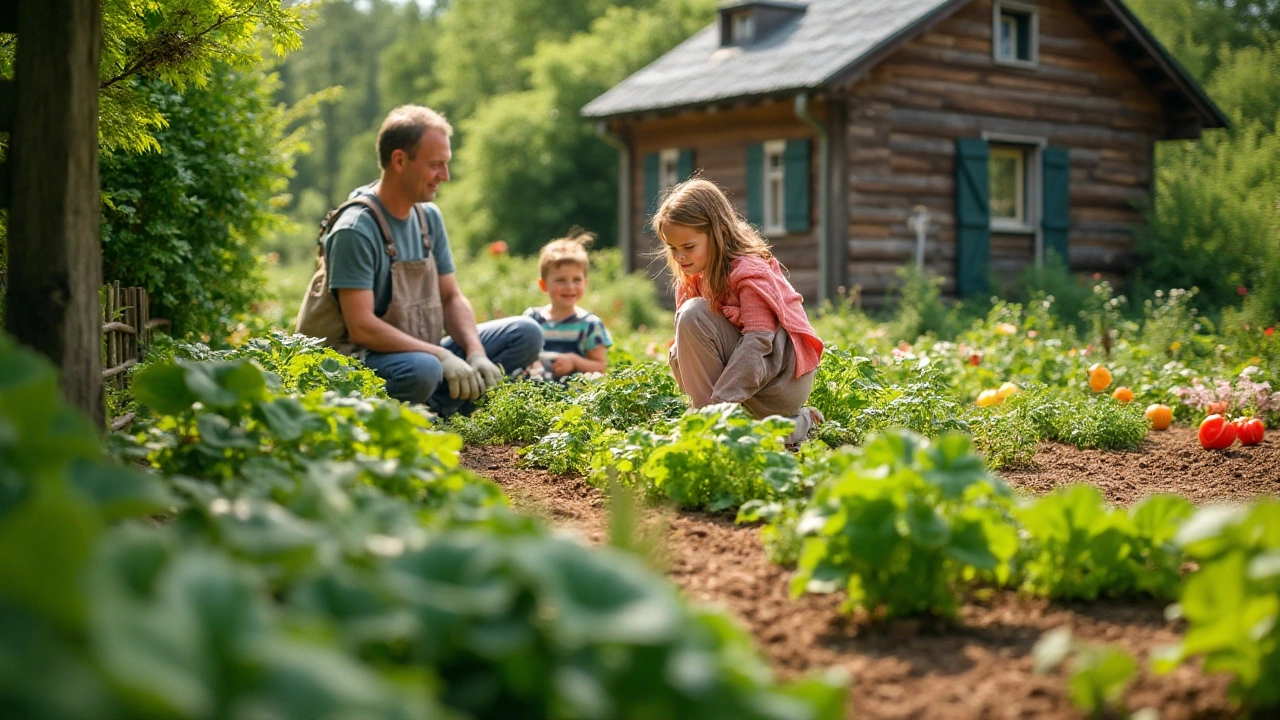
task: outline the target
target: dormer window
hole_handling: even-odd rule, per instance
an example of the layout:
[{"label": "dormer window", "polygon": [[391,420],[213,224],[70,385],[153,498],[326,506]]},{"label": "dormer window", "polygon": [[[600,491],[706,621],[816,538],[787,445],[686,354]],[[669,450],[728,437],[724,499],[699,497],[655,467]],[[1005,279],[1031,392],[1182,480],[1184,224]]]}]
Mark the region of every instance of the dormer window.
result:
[{"label": "dormer window", "polygon": [[1006,0],[998,0],[993,5],[993,58],[996,63],[1009,65],[1032,66],[1038,64],[1038,10],[1032,6],[1026,6]]},{"label": "dormer window", "polygon": [[743,47],[761,41],[780,27],[803,16],[807,6],[787,0],[730,0],[726,2],[721,2],[718,9],[719,15],[721,47]]}]

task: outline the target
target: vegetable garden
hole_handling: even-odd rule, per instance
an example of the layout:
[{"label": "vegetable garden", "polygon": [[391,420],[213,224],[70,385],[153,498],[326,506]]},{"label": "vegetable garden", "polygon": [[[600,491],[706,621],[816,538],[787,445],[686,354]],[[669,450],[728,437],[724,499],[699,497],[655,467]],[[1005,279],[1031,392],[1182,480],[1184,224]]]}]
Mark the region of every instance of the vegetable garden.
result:
[{"label": "vegetable garden", "polygon": [[[1000,301],[946,341],[929,331],[908,342],[891,339],[905,326],[875,321],[850,306],[818,312],[817,326],[830,343],[812,400],[828,418],[797,452],[784,446],[788,423],[752,420],[730,405],[690,411],[661,361],[661,331],[628,333],[605,376],[570,383],[508,383],[488,393],[475,415],[443,422],[386,398],[375,375],[308,339],[276,333],[224,350],[165,341],[135,370],[129,406],[141,421],[101,450],[89,425],[57,402],[53,371],[7,343],[0,350],[0,625],[0,705],[17,717],[726,717],[797,718],[1158,716],[1168,718],[1267,716],[1280,705],[1274,678],[1280,671],[1280,446],[1267,430],[1260,443],[1202,448],[1198,428],[1206,415],[1249,416],[1273,427],[1280,402],[1271,385],[1277,345],[1269,328],[1213,327],[1180,307],[1177,293],[1153,302],[1141,318],[1103,323],[1105,343],[1055,317],[1051,298],[1018,305]],[[1156,431],[1161,415],[1144,409],[1167,404],[1172,427]]]}]

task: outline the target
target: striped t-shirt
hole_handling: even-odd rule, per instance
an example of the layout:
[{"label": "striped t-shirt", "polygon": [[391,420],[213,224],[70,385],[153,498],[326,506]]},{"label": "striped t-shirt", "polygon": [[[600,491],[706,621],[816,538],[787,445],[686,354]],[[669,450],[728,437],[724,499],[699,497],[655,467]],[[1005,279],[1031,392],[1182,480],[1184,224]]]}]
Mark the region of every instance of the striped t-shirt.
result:
[{"label": "striped t-shirt", "polygon": [[544,340],[543,351],[560,353],[571,352],[585,357],[588,352],[598,346],[611,347],[613,342],[601,319],[597,316],[580,308],[576,309],[575,314],[561,321],[553,321],[548,316],[548,308],[529,307],[523,314],[531,318],[542,327]]}]

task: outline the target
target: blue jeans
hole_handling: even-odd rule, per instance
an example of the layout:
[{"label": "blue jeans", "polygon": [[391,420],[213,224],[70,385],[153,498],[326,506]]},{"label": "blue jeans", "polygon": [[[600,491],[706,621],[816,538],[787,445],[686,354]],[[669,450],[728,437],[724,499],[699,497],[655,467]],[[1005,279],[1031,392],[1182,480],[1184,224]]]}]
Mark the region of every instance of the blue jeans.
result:
[{"label": "blue jeans", "polygon": [[[458,412],[469,414],[474,408],[474,403],[465,399],[450,398],[448,384],[444,382],[441,363],[433,354],[417,352],[379,353],[370,351],[363,362],[385,381],[388,395],[404,402],[424,403],[442,417]],[[538,359],[543,343],[541,327],[529,317],[518,316],[485,322],[478,326],[479,338],[489,358],[509,375],[528,366]],[[450,338],[445,338],[440,344],[459,357],[465,357],[463,349]]]}]

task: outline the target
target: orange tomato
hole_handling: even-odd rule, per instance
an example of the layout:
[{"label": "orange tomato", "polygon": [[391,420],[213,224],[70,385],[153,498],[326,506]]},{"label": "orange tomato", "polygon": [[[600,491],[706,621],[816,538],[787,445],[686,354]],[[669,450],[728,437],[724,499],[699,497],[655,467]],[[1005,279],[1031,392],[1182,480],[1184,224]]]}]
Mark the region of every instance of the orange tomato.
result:
[{"label": "orange tomato", "polygon": [[1172,407],[1162,404],[1152,404],[1146,410],[1144,414],[1151,421],[1153,430],[1167,430],[1171,424],[1172,418]]},{"label": "orange tomato", "polygon": [[1110,385],[1112,378],[1110,371],[1100,363],[1096,363],[1088,368],[1088,380],[1090,388],[1095,392],[1100,392]]},{"label": "orange tomato", "polygon": [[1123,403],[1130,403],[1134,398],[1134,394],[1132,390],[1126,387],[1119,387],[1111,394],[1115,399]]},{"label": "orange tomato", "polygon": [[1207,413],[1211,415],[1217,414],[1221,415],[1226,413],[1229,407],[1229,401],[1216,401],[1208,404],[1206,408]]}]

